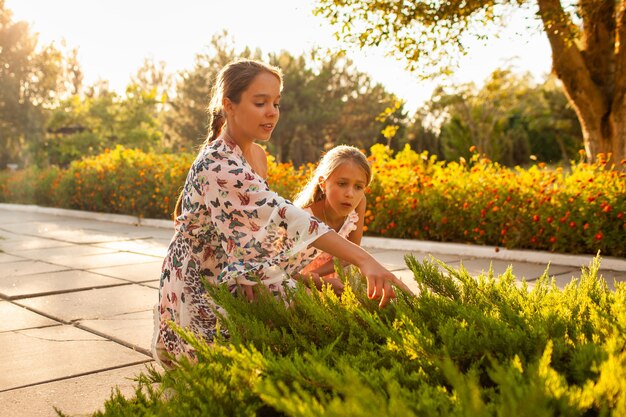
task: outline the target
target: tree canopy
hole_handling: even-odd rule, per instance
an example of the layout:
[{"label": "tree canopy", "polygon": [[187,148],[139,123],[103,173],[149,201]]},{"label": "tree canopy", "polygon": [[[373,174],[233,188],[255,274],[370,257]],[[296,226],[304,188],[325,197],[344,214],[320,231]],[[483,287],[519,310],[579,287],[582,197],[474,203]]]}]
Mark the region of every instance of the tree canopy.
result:
[{"label": "tree canopy", "polygon": [[0,167],[4,167],[7,163],[19,163],[29,159],[25,152],[29,144],[41,142],[44,134],[45,116],[46,109],[53,105],[57,98],[57,82],[62,72],[62,54],[51,45],[44,46],[37,48],[37,36],[31,32],[29,26],[24,22],[13,22],[11,11],[5,7],[4,0],[0,0]]},{"label": "tree canopy", "polygon": [[464,43],[468,36],[486,37],[485,26],[490,24],[503,25],[514,7],[526,7],[535,12],[552,48],[553,70],[563,85],[564,90],[576,112],[581,124],[585,148],[589,158],[605,158],[611,153],[616,161],[626,160],[626,106],[623,101],[626,94],[626,43],[619,41],[626,37],[626,2],[614,0],[475,0],[430,1],[422,0],[404,1],[388,0],[318,0],[317,13],[327,18],[337,29],[336,34],[340,39],[357,44],[362,47],[385,45],[392,53],[406,61],[407,67],[423,76],[452,72],[455,58],[465,51]]}]

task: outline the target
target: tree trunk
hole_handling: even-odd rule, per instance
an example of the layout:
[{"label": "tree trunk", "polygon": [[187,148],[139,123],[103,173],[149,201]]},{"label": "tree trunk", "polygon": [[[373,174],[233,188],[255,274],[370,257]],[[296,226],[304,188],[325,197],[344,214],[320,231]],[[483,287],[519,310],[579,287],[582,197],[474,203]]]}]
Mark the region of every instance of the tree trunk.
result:
[{"label": "tree trunk", "polygon": [[626,158],[626,42],[620,43],[618,39],[626,39],[626,14],[624,10],[624,1],[621,1],[620,10],[616,11],[616,2],[610,1],[580,0],[580,15],[584,21],[582,27],[575,25],[564,11],[559,0],[537,0],[542,21],[552,49],[553,70],[562,82],[566,95],[576,111],[582,129],[584,145],[588,160],[595,161],[600,153],[618,165]]},{"label": "tree trunk", "polygon": [[626,108],[623,104],[615,105],[608,109],[603,106],[594,106],[586,100],[582,99],[570,94],[566,86],[566,92],[569,99],[576,111],[581,127],[585,150],[588,160],[595,161],[599,154],[603,154],[605,159],[609,157],[614,162],[619,165],[621,161],[626,158],[626,145],[625,141],[626,133]]},{"label": "tree trunk", "polygon": [[621,165],[622,169],[626,169],[626,104],[622,101],[617,109],[615,105],[611,114],[610,121],[612,125],[612,130],[613,136],[609,142],[613,146],[609,149],[613,156],[613,161],[617,164]]}]

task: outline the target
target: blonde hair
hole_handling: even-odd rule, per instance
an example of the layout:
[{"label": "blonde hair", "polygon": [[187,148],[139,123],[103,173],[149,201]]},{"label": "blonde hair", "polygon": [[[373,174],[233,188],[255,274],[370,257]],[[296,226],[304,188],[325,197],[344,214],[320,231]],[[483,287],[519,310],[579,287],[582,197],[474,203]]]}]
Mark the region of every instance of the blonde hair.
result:
[{"label": "blonde hair", "polygon": [[[224,66],[217,76],[211,91],[211,100],[207,110],[209,114],[209,131],[203,146],[206,146],[220,135],[226,123],[226,118],[223,107],[223,99],[227,98],[234,103],[239,103],[243,94],[258,75],[264,72],[272,74],[279,80],[281,91],[283,86],[282,71],[277,67],[266,64],[260,61],[249,59],[238,59]],[[180,215],[182,211],[182,201],[183,191],[180,192],[174,211],[174,219]]]},{"label": "blonde hair", "polygon": [[333,148],[324,155],[307,183],[297,195],[294,199],[294,205],[303,208],[307,207],[325,197],[319,183],[319,178],[328,179],[337,168],[344,162],[352,162],[363,169],[366,175],[366,186],[370,184],[372,175],[370,165],[365,155],[357,147],[346,145],[340,145]]}]

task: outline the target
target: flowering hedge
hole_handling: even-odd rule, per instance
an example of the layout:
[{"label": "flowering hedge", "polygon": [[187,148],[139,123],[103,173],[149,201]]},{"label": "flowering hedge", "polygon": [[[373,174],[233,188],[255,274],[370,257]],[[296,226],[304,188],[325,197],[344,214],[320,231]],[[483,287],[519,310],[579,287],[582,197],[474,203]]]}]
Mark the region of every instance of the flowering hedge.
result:
[{"label": "flowering hedge", "polygon": [[[374,145],[369,154],[375,176],[368,192],[368,208],[365,221],[368,235],[493,245],[511,248],[526,248],[559,252],[596,254],[599,250],[604,256],[626,256],[626,172],[611,166],[601,159],[596,163],[576,162],[568,169],[553,169],[541,164],[525,169],[509,169],[473,153],[471,160],[445,163],[426,153],[417,153],[408,148],[394,154],[383,145]],[[153,154],[119,147],[94,157],[73,162],[68,169],[33,169],[10,173],[0,173],[0,201],[46,205],[93,211],[132,214],[145,217],[170,218],[177,197],[195,155]],[[292,198],[311,173],[314,166],[310,164],[297,168],[290,163],[278,163],[270,156],[268,163],[268,182],[271,188],[287,198]]]},{"label": "flowering hedge", "polygon": [[626,172],[609,165],[601,158],[594,164],[582,162],[572,164],[570,171],[559,168],[551,169],[543,164],[534,165],[528,169],[517,168],[512,170],[474,154],[469,161],[445,163],[426,153],[419,154],[407,148],[395,156],[385,147],[377,145],[372,148],[371,158],[375,176],[368,199],[367,226],[370,234],[404,238],[484,244],[514,248],[528,248],[573,253],[595,253],[600,250],[603,255],[626,256]]},{"label": "flowering hedge", "polygon": [[89,211],[128,214],[151,218],[170,218],[177,198],[194,157],[190,154],[154,154],[119,146],[97,156],[75,161],[64,171],[54,167],[46,170],[34,169],[0,175],[0,201],[6,202],[38,204]]}]

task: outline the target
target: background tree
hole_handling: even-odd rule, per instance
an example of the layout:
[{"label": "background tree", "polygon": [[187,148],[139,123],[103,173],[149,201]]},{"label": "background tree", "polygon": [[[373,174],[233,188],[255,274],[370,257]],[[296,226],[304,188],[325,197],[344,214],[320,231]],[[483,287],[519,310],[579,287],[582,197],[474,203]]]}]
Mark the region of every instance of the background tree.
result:
[{"label": "background tree", "polygon": [[565,92],[578,116],[582,130],[585,148],[588,158],[595,159],[599,153],[611,153],[618,162],[626,157],[626,42],[619,42],[626,38],[626,2],[614,0],[575,0],[562,2],[558,0],[471,0],[436,2],[421,0],[399,2],[395,0],[318,0],[319,5],[315,12],[326,17],[338,28],[337,35],[341,39],[356,43],[362,47],[385,44],[398,56],[406,60],[408,69],[419,70],[424,77],[440,73],[449,73],[454,66],[456,57],[465,52],[463,44],[466,35],[485,37],[483,26],[487,23],[504,24],[506,16],[517,6],[535,9],[552,48],[553,71],[561,81]]},{"label": "background tree", "polygon": [[470,157],[469,147],[475,146],[479,152],[487,155],[493,160],[509,166],[528,164],[532,159],[554,163],[562,161],[566,164],[575,156],[581,142],[580,128],[575,114],[561,90],[557,88],[552,77],[542,84],[536,84],[528,74],[517,74],[508,68],[495,70],[481,89],[477,90],[474,84],[464,84],[449,88],[437,87],[427,107],[431,115],[440,120],[440,131],[439,138],[445,159],[451,160]]},{"label": "background tree", "polygon": [[526,96],[531,88],[529,75],[520,77],[513,75],[510,70],[495,70],[478,92],[473,83],[455,86],[455,90],[447,93],[443,87],[436,88],[431,101],[430,109],[432,113],[443,112],[447,115],[447,119],[441,126],[440,138],[446,160],[452,160],[470,156],[469,147],[475,146],[478,152],[488,155],[492,159],[508,165],[513,165],[528,161],[530,150],[525,132],[516,125],[517,109],[521,98]]},{"label": "background tree", "polygon": [[32,145],[43,141],[46,111],[56,100],[57,80],[61,72],[61,53],[50,44],[37,49],[37,36],[31,33],[26,22],[12,22],[12,12],[6,8],[4,0],[0,0],[0,168],[4,168],[7,163],[28,164],[32,158],[28,151]]},{"label": "background tree", "polygon": [[[109,89],[107,82],[98,82],[91,86],[87,87],[85,95],[76,94],[59,103],[51,113],[46,125],[47,131],[43,147],[39,153],[39,165],[49,164],[67,166],[71,161],[87,156],[93,156],[118,145],[150,151],[159,151],[162,146],[162,126],[160,120],[160,109],[163,101],[157,97],[158,89],[152,85],[141,84],[131,81],[122,97]],[[134,80],[138,79],[143,72],[141,68]]]},{"label": "background tree", "polygon": [[408,120],[404,140],[402,140],[414,150],[420,153],[426,150],[430,155],[435,155],[440,159],[444,159],[443,148],[438,130],[433,125],[432,117],[424,107],[417,110],[412,118]]},{"label": "background tree", "polygon": [[[377,120],[377,116],[398,100],[396,97],[384,89],[382,85],[373,83],[369,76],[355,69],[352,62],[343,55],[314,49],[309,54],[295,57],[286,52],[270,56],[270,62],[284,70],[284,90],[281,102],[281,119],[268,146],[279,161],[291,161],[297,166],[303,163],[317,161],[324,149],[340,144],[349,144],[365,149],[383,139],[381,132],[386,125],[397,121],[395,117],[388,120]],[[394,116],[402,115],[403,111],[401,105]]]},{"label": "background tree", "polygon": [[234,49],[232,40],[226,31],[214,36],[204,52],[196,55],[194,66],[191,70],[183,70],[178,75],[174,95],[168,102],[168,109],[164,116],[164,144],[174,151],[185,150],[190,151],[195,149],[202,144],[208,134],[208,115],[206,111],[210,101],[210,94],[212,85],[222,67],[237,57],[248,58],[260,58],[260,51],[252,51],[247,48],[238,52]]}]

